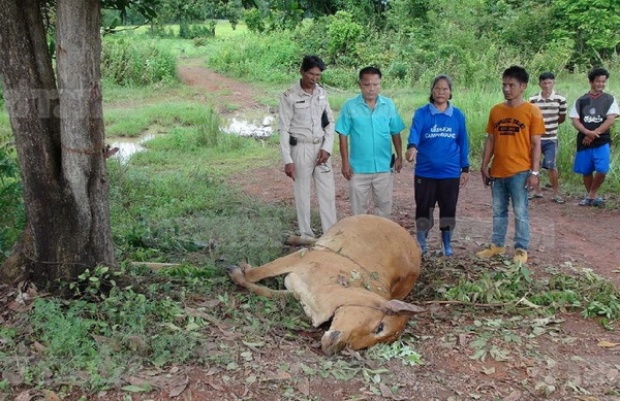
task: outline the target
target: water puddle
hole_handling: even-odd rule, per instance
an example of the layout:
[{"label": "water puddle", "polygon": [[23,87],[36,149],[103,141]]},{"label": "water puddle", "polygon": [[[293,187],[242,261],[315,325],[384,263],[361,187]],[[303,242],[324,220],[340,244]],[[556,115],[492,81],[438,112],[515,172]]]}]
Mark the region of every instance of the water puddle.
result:
[{"label": "water puddle", "polygon": [[147,150],[143,145],[146,142],[154,138],[156,135],[148,132],[139,137],[133,138],[129,138],[125,137],[121,138],[115,138],[109,143],[110,149],[118,148],[118,151],[111,158],[119,160],[122,164],[126,164],[133,154]]},{"label": "water puddle", "polygon": [[[224,133],[244,137],[258,139],[264,139],[269,137],[274,134],[274,130],[272,126],[275,122],[275,117],[270,114],[266,115],[262,114],[253,116],[248,115],[236,116],[224,119],[224,123],[219,129]],[[111,149],[118,148],[118,150],[111,158],[118,159],[122,164],[126,164],[134,154],[147,150],[144,143],[162,134],[165,130],[161,127],[151,127],[142,135],[134,138],[122,137],[109,138],[108,142]]]},{"label": "water puddle", "polygon": [[275,133],[271,125],[274,124],[275,119],[273,115],[267,115],[267,116],[251,118],[247,118],[247,116],[241,117],[233,117],[228,120],[226,125],[221,128],[224,133],[237,135],[243,137],[249,137],[257,139],[263,139],[269,137]]}]

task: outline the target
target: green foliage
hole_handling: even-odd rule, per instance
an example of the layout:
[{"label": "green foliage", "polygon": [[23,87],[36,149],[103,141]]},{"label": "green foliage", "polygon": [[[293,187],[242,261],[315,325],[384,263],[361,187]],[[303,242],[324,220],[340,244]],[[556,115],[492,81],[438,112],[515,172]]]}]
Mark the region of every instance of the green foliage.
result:
[{"label": "green foliage", "polygon": [[416,352],[411,344],[401,338],[389,344],[380,343],[370,348],[367,352],[368,359],[381,360],[389,361],[395,359],[401,361],[403,365],[412,366],[423,364],[422,358],[420,354]]},{"label": "green foliage", "polygon": [[356,55],[355,46],[358,41],[364,32],[364,28],[359,24],[353,21],[352,15],[345,11],[338,11],[329,24],[327,28],[328,46],[329,56],[336,62],[341,59],[345,59],[345,64],[351,65],[352,61],[347,58],[355,59]]},{"label": "green foliage", "polygon": [[[24,375],[27,385],[37,385],[51,374],[58,381],[82,386],[90,390],[110,386],[117,382],[122,374],[129,373],[145,363],[160,366],[171,363],[184,363],[199,339],[193,332],[206,323],[184,314],[177,304],[167,297],[160,297],[155,293],[138,293],[129,287],[121,289],[113,284],[107,296],[100,296],[101,302],[95,303],[84,300],[65,302],[58,300],[40,298],[34,302],[29,321],[32,326],[32,336],[44,345],[44,360],[31,360]],[[83,274],[83,282],[90,296],[97,294],[101,287],[96,284],[100,277],[96,272],[91,276]]]},{"label": "green foliage", "polygon": [[207,26],[198,24],[193,25],[183,18],[180,23],[179,30],[179,37],[185,39],[191,39],[209,37],[214,37],[215,33],[216,21],[212,20]]},{"label": "green foliage", "polygon": [[572,33],[572,38],[576,43],[575,52],[576,58],[583,54],[590,56],[589,62],[599,63],[602,56],[610,57],[620,44],[620,33],[617,28],[620,24],[620,16],[617,11],[618,5],[615,0],[597,0],[593,1],[577,0],[558,0],[553,3],[556,17],[560,16],[562,23],[557,31],[564,33]]},{"label": "green foliage", "polygon": [[220,41],[217,47],[218,51],[212,52],[208,60],[209,65],[219,71],[238,77],[242,76],[251,79],[259,79],[266,82],[276,82],[289,81],[292,74],[298,75],[300,62],[303,55],[302,50],[298,43],[291,40],[291,34],[287,32],[275,32],[267,36],[255,36],[250,34],[238,37],[232,37],[224,43]]},{"label": "green foliage", "polygon": [[573,53],[574,43],[573,39],[566,38],[562,39],[553,40],[541,46],[541,50],[534,55],[530,63],[530,67],[531,71],[562,71],[562,69],[570,63]]},{"label": "green foliage", "polygon": [[102,65],[102,76],[112,78],[116,84],[128,86],[137,85],[149,85],[161,82],[176,81],[176,58],[172,53],[159,47],[154,42],[132,41],[125,38],[106,37],[103,44]]},{"label": "green foliage", "polygon": [[472,280],[461,279],[456,285],[440,290],[446,299],[469,303],[484,303],[488,305],[496,305],[512,309],[521,305],[534,308],[545,314],[549,314],[559,310],[580,310],[585,317],[593,317],[602,316],[610,320],[620,320],[620,293],[613,284],[588,271],[574,275],[556,273],[550,276],[548,280],[533,280],[530,270],[523,266],[507,265],[508,266],[491,271],[483,271],[479,276]]},{"label": "green foliage", "polygon": [[244,11],[243,18],[249,31],[255,33],[261,33],[265,32],[266,28],[264,21],[265,17],[264,12],[258,9],[254,8],[252,9]]}]

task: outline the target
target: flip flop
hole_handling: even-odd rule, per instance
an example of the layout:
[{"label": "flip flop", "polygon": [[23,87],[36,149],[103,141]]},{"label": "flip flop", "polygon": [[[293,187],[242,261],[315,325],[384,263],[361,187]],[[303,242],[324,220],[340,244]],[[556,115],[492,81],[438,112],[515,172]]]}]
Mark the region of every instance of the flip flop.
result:
[{"label": "flip flop", "polygon": [[565,200],[559,196],[556,196],[552,198],[552,201],[559,204],[564,204],[565,202]]},{"label": "flip flop", "polygon": [[528,196],[528,198],[529,200],[543,198],[543,195],[541,194],[534,193],[530,193]]},{"label": "flip flop", "polygon": [[594,199],[586,198],[585,198],[580,202],[577,204],[580,206],[592,206]]}]

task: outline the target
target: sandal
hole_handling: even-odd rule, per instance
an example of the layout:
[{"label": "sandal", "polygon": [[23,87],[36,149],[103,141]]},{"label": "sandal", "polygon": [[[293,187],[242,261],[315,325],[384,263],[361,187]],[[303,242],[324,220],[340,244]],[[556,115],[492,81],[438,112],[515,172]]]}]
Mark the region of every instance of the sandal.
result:
[{"label": "sandal", "polygon": [[594,199],[586,198],[585,198],[580,202],[577,204],[580,206],[592,206]]},{"label": "sandal", "polygon": [[605,202],[602,198],[598,197],[594,199],[593,199],[591,203],[592,206],[597,207],[603,207],[605,203]]},{"label": "sandal", "polygon": [[561,197],[558,195],[557,195],[552,198],[552,201],[558,204],[564,204],[565,202],[565,200]]},{"label": "sandal", "polygon": [[534,193],[530,193],[528,196],[528,198],[529,200],[543,198],[543,195],[541,194]]}]

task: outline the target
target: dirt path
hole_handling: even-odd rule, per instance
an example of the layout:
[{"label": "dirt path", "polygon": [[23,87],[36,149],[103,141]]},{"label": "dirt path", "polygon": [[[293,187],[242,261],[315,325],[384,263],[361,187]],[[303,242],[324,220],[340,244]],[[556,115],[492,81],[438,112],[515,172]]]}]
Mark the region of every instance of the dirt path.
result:
[{"label": "dirt path", "polygon": [[[532,201],[530,206],[531,230],[530,264],[534,266],[546,265],[584,267],[590,267],[597,273],[620,285],[620,209],[610,209],[586,208],[577,206],[578,199],[568,197],[566,205],[552,203],[549,190],[544,198]],[[483,244],[490,240],[492,222],[490,191],[482,185],[479,174],[474,167],[468,184],[461,192],[458,209],[458,224],[455,234],[456,256],[473,253]],[[179,72],[183,82],[198,87],[210,96],[217,96],[219,105],[229,102],[238,106],[237,111],[259,108],[258,93],[250,86],[220,75],[202,67],[192,65],[181,68]],[[284,174],[281,164],[275,164],[270,168],[262,168],[236,176],[235,180],[247,193],[269,202],[280,202],[293,203],[292,184]],[[410,164],[406,164],[402,172],[395,176],[394,195],[394,220],[411,230],[413,226],[413,177]],[[334,155],[334,169],[336,173],[338,217],[350,215],[347,183],[340,173],[340,161],[338,155]],[[431,248],[439,249],[438,231],[436,227],[430,238]],[[511,245],[513,232],[510,225],[506,244]]]}]

